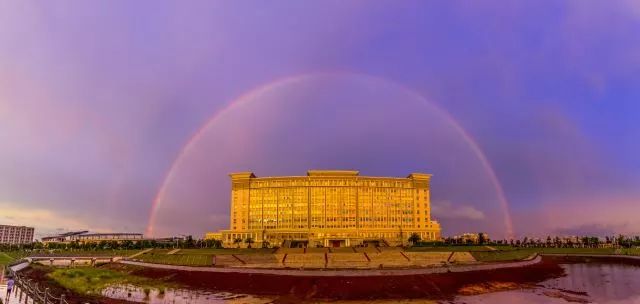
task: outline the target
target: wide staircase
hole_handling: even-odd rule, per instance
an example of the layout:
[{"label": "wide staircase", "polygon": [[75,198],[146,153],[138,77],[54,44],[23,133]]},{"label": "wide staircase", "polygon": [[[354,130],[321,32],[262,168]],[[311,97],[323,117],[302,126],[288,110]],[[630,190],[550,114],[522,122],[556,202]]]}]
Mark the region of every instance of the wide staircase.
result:
[{"label": "wide staircase", "polygon": [[435,266],[446,264],[450,256],[451,256],[451,252],[427,252],[429,253],[421,252],[405,252],[404,254],[412,261],[412,265],[424,267]]},{"label": "wide staircase", "polygon": [[343,268],[351,269],[366,268],[370,268],[368,259],[365,254],[361,253],[356,253],[352,252],[350,253],[342,252],[340,253],[334,253],[328,254],[328,261],[327,268]]},{"label": "wide staircase", "polygon": [[284,260],[283,266],[289,268],[325,268],[326,264],[326,253],[295,253],[291,254],[288,254]]},{"label": "wide staircase", "polygon": [[399,247],[342,247],[340,248],[280,248],[274,253],[214,255],[214,265],[219,267],[268,268],[315,269],[365,269],[398,268],[432,267],[450,264],[463,264],[477,262],[469,252],[407,252]]},{"label": "wide staircase", "polygon": [[397,251],[396,252],[392,251],[385,251],[377,253],[369,253],[368,255],[371,261],[371,264],[379,268],[392,267],[408,267],[413,265],[410,260],[403,252]]}]

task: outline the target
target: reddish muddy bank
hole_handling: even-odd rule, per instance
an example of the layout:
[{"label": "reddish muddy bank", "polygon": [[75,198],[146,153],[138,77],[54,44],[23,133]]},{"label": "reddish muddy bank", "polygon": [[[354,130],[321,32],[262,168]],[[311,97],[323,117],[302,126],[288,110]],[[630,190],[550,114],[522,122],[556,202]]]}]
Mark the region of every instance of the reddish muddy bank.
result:
[{"label": "reddish muddy bank", "polygon": [[516,288],[534,284],[554,277],[563,276],[563,269],[556,263],[548,259],[538,264],[521,268],[516,268],[454,273],[384,277],[299,277],[256,274],[197,272],[179,271],[114,264],[107,266],[113,269],[124,270],[132,274],[180,284],[191,288],[261,295],[279,295],[281,301],[307,299],[356,300],[377,299],[401,299],[422,298],[443,300],[452,299],[461,292],[469,294]]},{"label": "reddish muddy bank", "polygon": [[[386,277],[382,276],[364,277],[301,277],[260,274],[200,272],[181,271],[116,264],[112,264],[101,266],[112,270],[123,271],[135,275],[160,280],[190,289],[247,294],[276,296],[276,303],[292,303],[304,300],[362,300],[385,299],[414,299],[453,300],[456,296],[480,294],[497,291],[533,288],[544,281],[565,276],[565,271],[559,264],[583,263],[606,264],[627,264],[640,266],[640,261],[617,258],[600,257],[551,256],[544,257],[540,263],[526,267],[465,272],[419,275],[413,275]],[[25,270],[23,273],[34,279],[44,281],[58,293],[66,292],[73,303],[129,303],[129,302],[103,298],[91,298],[74,295],[46,277],[46,268],[38,267]]]}]

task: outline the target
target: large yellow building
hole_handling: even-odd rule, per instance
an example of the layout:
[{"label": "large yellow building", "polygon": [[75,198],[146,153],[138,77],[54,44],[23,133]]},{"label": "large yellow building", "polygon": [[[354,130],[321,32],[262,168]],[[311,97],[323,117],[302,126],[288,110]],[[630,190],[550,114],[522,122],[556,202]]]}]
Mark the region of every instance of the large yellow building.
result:
[{"label": "large yellow building", "polygon": [[399,245],[407,242],[408,237],[413,233],[419,234],[423,240],[436,240],[440,238],[440,225],[431,219],[430,208],[430,174],[414,173],[405,178],[359,176],[359,171],[331,171],[309,170],[306,176],[267,177],[258,178],[252,172],[230,173],[232,185],[231,194],[230,229],[209,236],[221,237],[225,246],[247,246],[245,240],[250,237],[254,242],[253,246],[258,247],[267,242],[271,246],[299,247],[303,246],[318,247],[335,247],[365,245]]}]

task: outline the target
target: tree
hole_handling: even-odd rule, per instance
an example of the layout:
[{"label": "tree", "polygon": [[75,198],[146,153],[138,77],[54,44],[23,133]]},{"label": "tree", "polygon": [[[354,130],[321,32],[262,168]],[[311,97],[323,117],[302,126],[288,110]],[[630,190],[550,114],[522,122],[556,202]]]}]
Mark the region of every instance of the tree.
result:
[{"label": "tree", "polygon": [[408,240],[410,243],[415,245],[416,244],[421,241],[421,236],[417,233],[413,232],[409,237]]},{"label": "tree", "polygon": [[237,245],[238,249],[240,246],[239,244],[242,243],[242,238],[238,237],[234,239],[233,242],[233,243]]},{"label": "tree", "polygon": [[195,242],[192,236],[190,235],[189,234],[186,238],[185,243],[185,247],[188,248],[194,248],[195,246]]},{"label": "tree", "polygon": [[483,245],[487,242],[487,240],[485,236],[485,233],[481,232],[479,233],[478,234],[478,244]]},{"label": "tree", "polygon": [[255,242],[254,241],[252,237],[247,237],[244,242],[246,243],[248,248],[251,248],[251,244]]},{"label": "tree", "polygon": [[120,245],[120,247],[125,249],[129,249],[133,247],[133,242],[130,240],[124,240]]}]

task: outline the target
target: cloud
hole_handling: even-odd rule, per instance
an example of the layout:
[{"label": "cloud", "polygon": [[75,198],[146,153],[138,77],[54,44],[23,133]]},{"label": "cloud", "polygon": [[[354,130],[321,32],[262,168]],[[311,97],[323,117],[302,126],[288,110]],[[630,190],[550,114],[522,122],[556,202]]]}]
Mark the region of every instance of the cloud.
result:
[{"label": "cloud", "polygon": [[18,207],[22,204],[11,202],[0,202],[0,209],[2,213],[2,224],[34,227],[36,238],[65,231],[74,230],[88,230],[104,232],[110,231],[110,229],[104,229],[98,228],[87,222],[80,220],[75,216],[67,214],[63,214],[51,210],[39,208],[30,208]]},{"label": "cloud", "polygon": [[440,201],[438,202],[433,202],[431,208],[432,206],[432,212],[436,218],[447,219],[462,219],[477,220],[481,220],[485,219],[485,214],[481,211],[472,206],[466,205],[457,205],[447,201]]},{"label": "cloud", "polygon": [[640,233],[640,224],[637,220],[635,215],[640,213],[640,194],[634,193],[626,194],[618,195],[613,194],[594,196],[581,196],[561,198],[550,200],[543,203],[537,208],[533,210],[517,211],[512,214],[517,230],[521,236],[525,235],[543,237],[549,234],[570,235],[589,235],[602,236],[623,234],[628,235],[635,235]]}]

